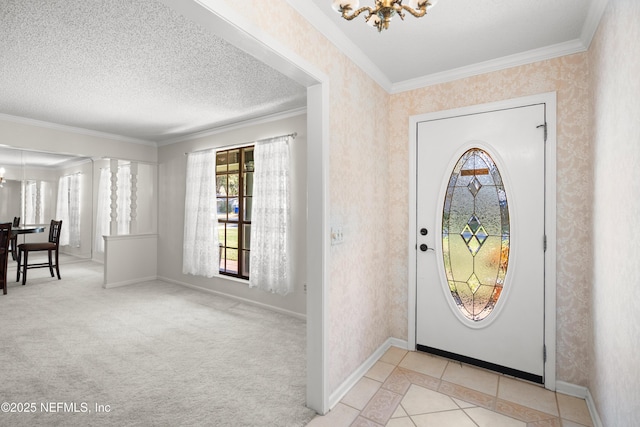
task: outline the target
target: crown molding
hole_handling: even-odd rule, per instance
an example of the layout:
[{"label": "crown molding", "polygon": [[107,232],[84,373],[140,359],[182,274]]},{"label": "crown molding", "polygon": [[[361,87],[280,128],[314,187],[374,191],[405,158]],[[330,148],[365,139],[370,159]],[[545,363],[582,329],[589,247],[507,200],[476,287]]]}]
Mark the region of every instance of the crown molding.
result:
[{"label": "crown molding", "polygon": [[582,31],[580,38],[587,49],[588,49],[596,32],[609,0],[592,0]]},{"label": "crown molding", "polygon": [[126,142],[156,147],[158,145],[152,141],[135,138],[114,134],[76,127],[64,125],[28,118],[0,113],[0,120],[17,123],[54,130],[95,137],[121,141]]},{"label": "crown molding", "polygon": [[513,67],[550,59],[586,51],[587,48],[580,39],[570,41],[542,48],[535,49],[528,51],[500,58],[471,65],[428,75],[422,77],[393,84],[390,94],[394,94],[469,77],[501,70]]},{"label": "crown molding", "polygon": [[286,0],[289,5],[293,8],[352,61],[384,89],[389,93],[392,88],[392,82],[363,52],[355,43],[351,41],[337,25],[328,18],[312,1]]},{"label": "crown molding", "polygon": [[467,66],[432,74],[418,78],[404,81],[393,84],[390,93],[394,94],[469,77],[536,62],[587,51],[596,32],[609,0],[592,0],[582,30],[580,38],[565,42],[504,57]]},{"label": "crown molding", "polygon": [[586,51],[589,47],[609,0],[592,0],[579,38],[565,42],[467,66],[431,74],[417,78],[394,83],[363,53],[361,49],[346,36],[344,32],[321,11],[314,3],[309,1],[287,0],[290,6],[296,10],[331,42],[383,88],[390,94],[394,94],[468,77],[500,70]]},{"label": "crown molding", "polygon": [[159,147],[196,139],[244,128],[248,126],[257,125],[285,119],[305,114],[306,114],[307,110],[305,106],[297,109],[289,110],[284,112],[272,114],[242,121],[190,134],[185,136],[158,142],[157,145]]}]

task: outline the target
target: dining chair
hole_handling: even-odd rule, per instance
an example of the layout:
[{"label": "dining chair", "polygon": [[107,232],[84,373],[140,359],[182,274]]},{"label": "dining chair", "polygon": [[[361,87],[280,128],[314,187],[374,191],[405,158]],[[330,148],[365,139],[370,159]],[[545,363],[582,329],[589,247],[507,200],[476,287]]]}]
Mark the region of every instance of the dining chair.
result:
[{"label": "dining chair", "polygon": [[11,237],[11,233],[12,223],[0,223],[0,285],[3,290],[3,294],[6,295],[7,293],[7,269],[9,249],[9,244]]},{"label": "dining chair", "polygon": [[[27,269],[40,268],[48,267],[53,278],[54,274],[53,268],[55,267],[58,279],[61,279],[59,268],[59,247],[60,233],[62,225],[62,221],[52,220],[50,224],[49,238],[47,242],[39,243],[25,243],[18,245],[18,260],[17,277],[16,281],[20,281],[20,277],[22,273],[22,285],[25,285],[27,276]],[[48,262],[31,264],[28,264],[28,257],[30,252],[40,252],[43,251],[48,251]],[[53,261],[53,255],[55,255],[55,264]]]},{"label": "dining chair", "polygon": [[[17,234],[11,235],[9,249],[11,252],[12,258],[14,261],[17,260]],[[19,227],[20,223],[20,217],[14,217],[12,225],[13,228]]]}]

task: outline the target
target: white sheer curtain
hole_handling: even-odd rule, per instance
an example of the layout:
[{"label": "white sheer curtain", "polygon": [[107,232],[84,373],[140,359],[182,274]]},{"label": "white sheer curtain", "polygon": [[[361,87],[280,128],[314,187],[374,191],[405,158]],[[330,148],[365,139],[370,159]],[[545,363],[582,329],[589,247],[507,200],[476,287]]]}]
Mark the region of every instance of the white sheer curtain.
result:
[{"label": "white sheer curtain", "polygon": [[211,277],[219,273],[219,244],[217,232],[216,187],[216,154],[214,150],[209,151],[189,153],[187,161],[185,209],[183,249],[183,273]]},{"label": "white sheer curtain", "polygon": [[[104,252],[104,242],[103,235],[110,235],[111,189],[111,172],[109,167],[101,169],[98,191],[97,210],[94,244],[94,250],[98,252]],[[117,182],[118,186],[117,195],[117,212],[118,234],[129,234],[130,230],[130,224],[131,202],[130,194],[131,190],[131,182],[130,165],[120,165],[117,174]]]},{"label": "white sheer curtain", "polygon": [[37,199],[36,201],[37,193],[36,182],[27,182],[25,185],[25,204],[24,202],[25,210],[24,217],[22,221],[23,224],[40,224],[39,218],[36,218],[36,209]]},{"label": "white sheer curtain", "polygon": [[80,233],[80,218],[81,196],[80,194],[81,190],[81,185],[80,174],[74,174],[69,177],[70,181],[69,186],[69,219],[68,223],[69,237],[69,245],[76,247],[80,247],[81,238]]},{"label": "white sheer curtain", "polygon": [[56,218],[63,221],[63,225],[60,234],[60,246],[69,245],[75,247],[80,247],[80,197],[81,185],[80,174],[74,174],[72,175],[64,176],[59,179],[56,212]]},{"label": "white sheer curtain", "polygon": [[290,268],[290,222],[290,162],[289,145],[290,137],[286,136],[256,142],[253,161],[255,165],[251,232],[250,273],[250,287],[256,287],[263,290],[284,295],[292,291],[292,284]]},{"label": "white sheer curtain", "polygon": [[62,226],[60,234],[59,243],[61,245],[69,245],[69,181],[68,176],[59,177],[58,187],[56,209],[56,216],[57,220],[62,220]]}]

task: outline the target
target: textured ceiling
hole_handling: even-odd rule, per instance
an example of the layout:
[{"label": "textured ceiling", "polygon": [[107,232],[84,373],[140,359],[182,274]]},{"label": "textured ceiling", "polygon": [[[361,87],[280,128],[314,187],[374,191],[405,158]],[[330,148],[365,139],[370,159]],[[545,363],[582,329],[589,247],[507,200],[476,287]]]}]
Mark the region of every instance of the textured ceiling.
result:
[{"label": "textured ceiling", "polygon": [[306,106],[306,88],[207,31],[163,4],[153,0],[0,0],[0,113],[156,142],[174,140],[189,134],[249,119],[300,108]]},{"label": "textured ceiling", "polygon": [[[306,88],[215,35],[211,26],[204,28],[179,13],[197,0],[0,0],[0,114],[21,117],[115,134],[152,142],[167,143],[198,132],[250,119],[301,108],[306,105]],[[518,64],[585,50],[607,0],[440,0],[426,17],[418,19],[408,15],[404,21],[394,17],[389,30],[379,33],[365,25],[363,16],[348,23],[330,8],[332,0],[286,0],[386,89],[392,93]],[[371,5],[375,0],[361,0],[361,5]],[[223,7],[210,0],[212,7]]]}]

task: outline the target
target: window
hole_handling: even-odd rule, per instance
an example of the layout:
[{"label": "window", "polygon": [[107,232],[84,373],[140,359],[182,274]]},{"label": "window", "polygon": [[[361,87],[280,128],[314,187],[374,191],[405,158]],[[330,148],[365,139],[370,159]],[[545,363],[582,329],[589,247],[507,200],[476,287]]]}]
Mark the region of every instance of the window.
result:
[{"label": "window", "polygon": [[478,323],[491,314],[501,296],[509,260],[510,244],[510,222],[507,198],[501,175],[491,156],[485,151],[479,148],[473,148],[464,153],[457,163],[450,177],[444,202],[442,226],[443,250],[443,260],[449,288],[453,299],[461,314],[468,319]]},{"label": "window", "polygon": [[219,270],[221,274],[247,279],[249,278],[249,271],[252,197],[253,191],[254,145],[216,152],[216,188],[218,232],[220,247],[220,259]]}]

